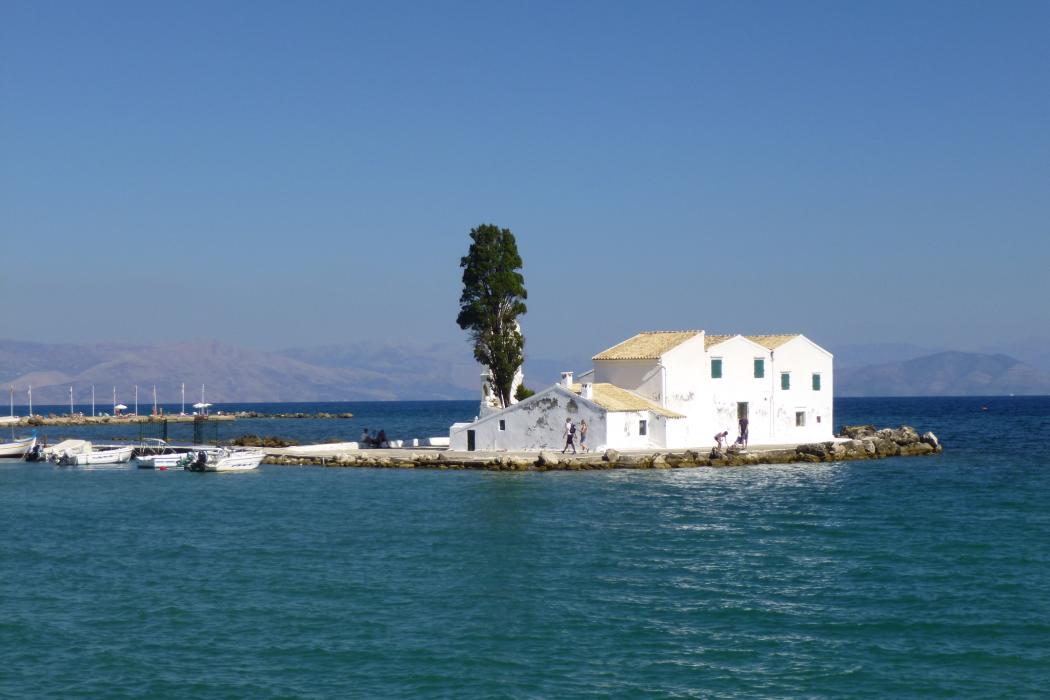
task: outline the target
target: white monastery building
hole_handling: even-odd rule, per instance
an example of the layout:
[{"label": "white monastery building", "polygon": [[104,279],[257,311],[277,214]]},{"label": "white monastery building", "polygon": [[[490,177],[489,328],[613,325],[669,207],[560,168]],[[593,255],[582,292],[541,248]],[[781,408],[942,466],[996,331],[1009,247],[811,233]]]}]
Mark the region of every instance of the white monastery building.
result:
[{"label": "white monastery building", "polygon": [[801,334],[767,335],[706,335],[704,331],[664,331],[640,333],[592,357],[594,368],[574,380],[572,372],[563,373],[561,382],[507,407],[500,409],[487,382],[483,381],[481,410],[475,422],[453,424],[449,444],[454,451],[561,450],[565,444],[564,431],[566,419],[588,424],[587,443],[592,451],[639,448],[707,448],[715,445],[715,435],[726,430],[731,444],[740,433],[740,418],[747,418],[749,444],[795,444],[830,440],[833,435],[833,355]]}]

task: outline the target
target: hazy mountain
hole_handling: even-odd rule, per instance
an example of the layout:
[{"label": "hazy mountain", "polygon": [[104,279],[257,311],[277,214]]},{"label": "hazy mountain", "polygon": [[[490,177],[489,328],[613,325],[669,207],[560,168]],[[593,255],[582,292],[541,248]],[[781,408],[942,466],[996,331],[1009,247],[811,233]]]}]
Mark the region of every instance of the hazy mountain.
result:
[{"label": "hazy mountain", "polygon": [[[85,345],[32,343],[0,340],[0,386],[16,386],[16,402],[25,403],[25,387],[32,385],[35,404],[66,404],[71,383],[79,406],[89,402],[91,384],[95,385],[97,406],[108,406],[115,385],[118,401],[132,405],[134,384],[139,386],[139,406],[149,405],[155,383],[161,403],[179,402],[181,382],[186,384],[187,404],[199,401],[202,383],[208,402],[451,399],[478,398],[480,368],[473,360],[468,344],[421,345],[367,342],[263,352],[206,340],[145,346],[113,343]],[[1050,394],[1050,374],[1008,356],[955,352],[944,352],[853,368],[836,359],[836,394],[844,396]],[[579,372],[590,368],[589,359],[563,360],[528,358],[525,365],[526,385],[540,390],[556,382],[564,369]],[[915,346],[885,346],[878,352],[910,354]]]},{"label": "hazy mountain", "polygon": [[835,366],[835,393],[840,396],[939,396],[964,395],[1050,394],[1050,375],[1009,356],[958,352],[943,352],[907,360],[856,368]]},{"label": "hazy mountain", "polygon": [[828,348],[833,354],[836,369],[870,366],[905,361],[945,351],[945,348],[929,348],[907,343],[871,343],[867,344],[846,344]]},{"label": "hazy mountain", "polygon": [[[480,394],[480,378],[483,368],[474,361],[471,346],[465,341],[460,344],[436,344],[421,346],[403,343],[362,342],[281,350],[282,355],[322,367],[361,369],[390,376],[397,376],[401,384],[428,387],[433,392],[448,384],[460,393],[459,397],[474,398]],[[525,384],[534,389],[545,388],[558,381],[561,371],[570,370],[580,372],[590,367],[589,357],[569,361],[527,357],[524,368]]]},{"label": "hazy mountain", "polygon": [[76,346],[0,341],[0,382],[5,386],[14,385],[21,395],[15,399],[23,403],[26,386],[32,384],[35,403],[67,403],[69,387],[72,383],[78,405],[88,402],[92,383],[95,387],[97,404],[108,405],[113,385],[117,387],[119,401],[131,406],[134,385],[138,384],[140,405],[150,402],[154,383],[161,402],[179,402],[181,382],[186,384],[187,402],[199,401],[202,383],[208,402],[241,401],[283,401],[457,398],[473,396],[467,387],[451,379],[420,384],[407,383],[398,375],[362,367],[334,367],[320,366],[275,353],[262,352],[205,340],[148,346],[110,344]]},{"label": "hazy mountain", "polygon": [[1008,355],[1045,372],[1050,372],[1050,336],[1031,336],[1024,339],[1003,343],[990,344],[982,348],[982,352],[994,354],[998,353]]},{"label": "hazy mountain", "polygon": [[[293,349],[276,353],[257,351],[207,340],[146,346],[116,343],[83,345],[34,343],[0,340],[0,386],[16,386],[18,403],[26,403],[26,388],[31,385],[35,404],[67,404],[72,384],[77,404],[86,406],[94,384],[97,406],[108,406],[112,399],[112,387],[117,386],[117,400],[132,406],[135,384],[139,387],[140,407],[152,402],[152,387],[156,384],[160,403],[180,402],[180,385],[185,382],[188,405],[200,400],[202,383],[208,402],[453,399],[473,399],[479,396],[481,368],[474,361],[468,344],[420,345],[364,342],[341,345]],[[530,363],[526,363],[527,385],[541,389],[557,381],[559,371],[573,366],[561,361],[537,360],[542,373],[530,378]]]}]

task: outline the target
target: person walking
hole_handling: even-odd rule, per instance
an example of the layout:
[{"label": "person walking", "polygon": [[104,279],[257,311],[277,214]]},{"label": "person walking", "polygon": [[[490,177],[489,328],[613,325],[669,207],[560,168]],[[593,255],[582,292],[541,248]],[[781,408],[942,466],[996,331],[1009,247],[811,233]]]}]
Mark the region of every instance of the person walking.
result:
[{"label": "person walking", "polygon": [[588,429],[588,425],[585,419],[581,419],[579,430],[579,446],[581,451],[585,453],[589,451],[589,449],[586,443]]},{"label": "person walking", "polygon": [[566,443],[561,453],[565,453],[571,446],[574,455],[577,452],[575,442],[576,427],[568,417],[565,424],[565,437]]}]

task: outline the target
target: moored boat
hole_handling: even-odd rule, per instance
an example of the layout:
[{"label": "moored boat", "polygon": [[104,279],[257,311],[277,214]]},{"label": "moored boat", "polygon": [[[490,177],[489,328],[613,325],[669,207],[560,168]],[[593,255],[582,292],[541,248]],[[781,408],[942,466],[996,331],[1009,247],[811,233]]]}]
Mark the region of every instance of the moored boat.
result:
[{"label": "moored boat", "polygon": [[256,469],[266,455],[262,450],[250,448],[219,448],[210,450],[199,450],[184,457],[181,463],[184,469],[189,471],[212,472],[247,471]]},{"label": "moored boat", "polygon": [[138,468],[147,469],[166,469],[175,468],[181,459],[195,449],[187,446],[172,446],[160,439],[146,438],[139,446],[134,449],[133,458]]},{"label": "moored boat", "polygon": [[82,466],[97,465],[120,464],[129,462],[134,450],[134,446],[100,445],[78,454],[73,454],[66,452],[53,455],[56,463],[62,466]]},{"label": "moored boat", "polygon": [[12,442],[0,443],[0,458],[23,458],[36,446],[37,438],[33,435],[32,437],[15,439]]}]

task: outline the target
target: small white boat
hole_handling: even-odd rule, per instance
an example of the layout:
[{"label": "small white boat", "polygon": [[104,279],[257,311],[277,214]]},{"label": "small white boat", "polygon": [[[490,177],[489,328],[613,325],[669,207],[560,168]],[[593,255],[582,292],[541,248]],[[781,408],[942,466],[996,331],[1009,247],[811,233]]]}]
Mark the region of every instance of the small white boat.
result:
[{"label": "small white boat", "polygon": [[57,456],[56,463],[62,466],[78,466],[120,464],[129,462],[134,450],[134,446],[98,445],[87,451],[78,454],[62,453]]},{"label": "small white boat", "polygon": [[213,472],[248,471],[257,468],[266,454],[261,450],[250,448],[214,448],[210,450],[200,450],[184,457],[183,464],[184,469],[190,471]]},{"label": "small white boat", "polygon": [[186,455],[195,450],[191,447],[179,447],[168,445],[163,439],[145,438],[139,446],[135,448],[133,457],[138,468],[147,469],[168,469],[175,468]]},{"label": "small white boat", "polygon": [[33,437],[16,439],[11,442],[4,443],[0,443],[0,458],[22,458],[35,447],[37,439],[34,435]]}]

